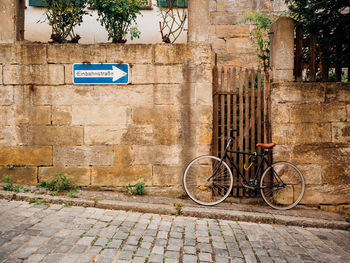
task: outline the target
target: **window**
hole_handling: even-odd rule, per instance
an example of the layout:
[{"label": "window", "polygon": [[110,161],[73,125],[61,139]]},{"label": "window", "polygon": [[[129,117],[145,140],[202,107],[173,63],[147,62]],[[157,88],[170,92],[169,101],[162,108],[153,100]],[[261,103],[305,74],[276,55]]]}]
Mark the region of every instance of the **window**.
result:
[{"label": "window", "polygon": [[168,7],[173,1],[173,7],[186,8],[188,7],[188,0],[157,0],[157,6],[160,7]]},{"label": "window", "polygon": [[42,7],[46,7],[47,5],[46,1],[44,0],[29,0],[29,6]]}]

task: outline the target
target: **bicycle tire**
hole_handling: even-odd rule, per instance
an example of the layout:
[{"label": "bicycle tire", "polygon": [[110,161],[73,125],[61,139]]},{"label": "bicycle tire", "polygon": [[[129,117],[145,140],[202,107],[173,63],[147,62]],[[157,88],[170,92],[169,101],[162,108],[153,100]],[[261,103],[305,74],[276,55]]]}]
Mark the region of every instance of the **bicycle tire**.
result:
[{"label": "bicycle tire", "polygon": [[226,199],[230,195],[233,185],[233,178],[232,173],[228,165],[223,161],[222,162],[217,174],[207,183],[205,179],[209,178],[220,162],[220,158],[215,156],[207,155],[203,155],[205,156],[200,156],[192,160],[187,166],[184,172],[183,177],[183,186],[186,193],[190,198],[190,199],[199,204],[207,206],[212,206],[218,204]]},{"label": "bicycle tire", "polygon": [[[263,200],[271,207],[278,210],[285,210],[290,209],[296,206],[301,200],[304,194],[305,188],[305,180],[302,174],[298,168],[291,163],[282,161],[274,163],[265,170],[261,178],[260,183],[260,190]],[[271,175],[271,172],[274,172],[278,174],[279,178],[281,178],[285,186],[277,186],[277,182],[276,175]]]}]

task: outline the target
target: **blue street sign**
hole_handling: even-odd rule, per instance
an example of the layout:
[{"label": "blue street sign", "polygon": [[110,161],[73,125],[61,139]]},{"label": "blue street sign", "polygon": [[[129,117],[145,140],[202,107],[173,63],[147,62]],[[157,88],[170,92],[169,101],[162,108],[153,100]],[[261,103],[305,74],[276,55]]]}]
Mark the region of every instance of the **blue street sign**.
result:
[{"label": "blue street sign", "polygon": [[129,64],[110,64],[112,63],[99,64],[73,64],[73,83],[76,84],[129,84]]}]

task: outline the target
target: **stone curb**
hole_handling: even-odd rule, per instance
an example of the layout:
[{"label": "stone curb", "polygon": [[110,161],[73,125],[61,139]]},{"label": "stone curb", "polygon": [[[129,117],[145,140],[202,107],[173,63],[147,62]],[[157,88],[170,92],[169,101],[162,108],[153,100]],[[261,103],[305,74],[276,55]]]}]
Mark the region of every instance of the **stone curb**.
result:
[{"label": "stone curb", "polygon": [[[279,224],[284,225],[321,228],[342,229],[349,224],[344,221],[334,221],[311,218],[277,215],[255,212],[246,212],[234,210],[227,210],[214,208],[200,207],[182,207],[182,215],[193,217],[219,219],[241,221],[261,223]],[[137,203],[112,200],[104,200],[98,201],[60,196],[55,196],[41,195],[30,193],[16,193],[4,191],[0,191],[0,198],[2,199],[26,201],[30,201],[30,199],[37,199],[44,203],[59,204],[65,204],[77,206],[92,207],[115,210],[126,210],[145,213],[170,214],[174,214],[175,209],[172,205],[156,204]]]}]

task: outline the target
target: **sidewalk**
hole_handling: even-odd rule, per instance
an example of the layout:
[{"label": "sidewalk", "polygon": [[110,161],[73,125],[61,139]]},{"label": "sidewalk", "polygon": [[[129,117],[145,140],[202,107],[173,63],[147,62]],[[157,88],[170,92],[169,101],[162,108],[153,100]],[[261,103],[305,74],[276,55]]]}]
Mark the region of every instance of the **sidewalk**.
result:
[{"label": "sidewalk", "polygon": [[136,211],[146,213],[170,214],[175,214],[175,208],[173,204],[179,202],[182,204],[181,215],[202,218],[221,219],[252,222],[311,227],[342,229],[349,225],[345,220],[346,216],[338,213],[325,212],[315,208],[302,206],[300,205],[290,210],[284,211],[275,210],[263,204],[259,205],[242,204],[238,204],[227,202],[211,207],[200,206],[188,199],[184,199],[145,195],[141,196],[128,196],[119,192],[105,191],[94,191],[80,190],[77,198],[71,198],[64,196],[54,196],[30,193],[20,193],[0,191],[0,198],[11,200],[23,200],[27,201],[34,200],[39,200],[44,203],[59,204],[67,204],[75,206],[93,207],[116,210]]}]

